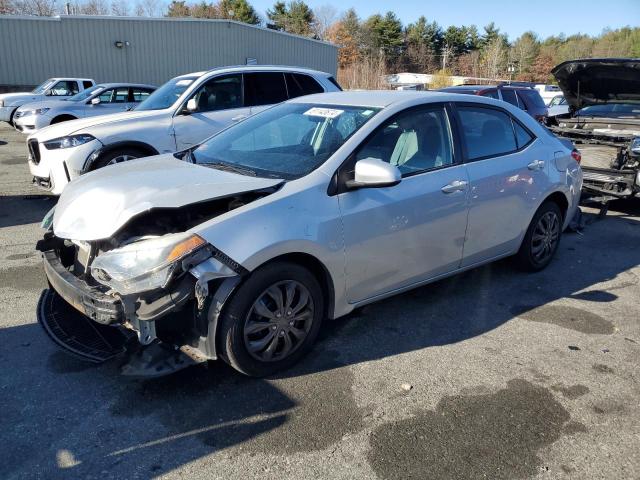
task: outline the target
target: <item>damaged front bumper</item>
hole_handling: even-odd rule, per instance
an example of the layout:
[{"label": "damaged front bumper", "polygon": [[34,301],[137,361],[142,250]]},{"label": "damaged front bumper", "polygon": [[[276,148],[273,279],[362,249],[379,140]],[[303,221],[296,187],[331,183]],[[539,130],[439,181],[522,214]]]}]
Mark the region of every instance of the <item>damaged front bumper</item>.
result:
[{"label": "damaged front bumper", "polygon": [[[82,275],[77,276],[66,268],[57,248],[45,249],[52,244],[38,245],[42,252],[44,268],[50,288],[42,293],[37,312],[38,320],[49,337],[59,346],[75,355],[94,362],[101,362],[125,355],[126,359],[122,369],[122,374],[138,377],[148,377],[166,375],[194,364],[216,359],[215,336],[217,321],[224,303],[239,282],[240,276],[229,268],[222,274],[212,271],[212,264],[219,261],[212,256],[181,275],[165,288],[133,295],[119,295],[103,285],[88,283]],[[216,257],[220,257],[220,253],[212,249]]]},{"label": "damaged front bumper", "polygon": [[633,170],[600,169],[596,168],[583,167],[583,192],[589,196],[598,195],[607,196],[615,198],[625,198],[634,196],[640,194],[640,172]]}]

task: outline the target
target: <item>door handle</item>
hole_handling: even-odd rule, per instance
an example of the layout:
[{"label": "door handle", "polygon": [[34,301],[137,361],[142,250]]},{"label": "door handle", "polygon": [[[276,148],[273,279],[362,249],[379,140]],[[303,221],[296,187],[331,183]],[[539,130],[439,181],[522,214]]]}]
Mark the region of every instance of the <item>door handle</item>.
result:
[{"label": "door handle", "polygon": [[531,170],[541,170],[543,167],[544,169],[545,162],[541,160],[535,160],[527,165],[528,169]]},{"label": "door handle", "polygon": [[231,118],[232,121],[237,122],[242,120],[248,117],[246,116],[248,115],[241,114]]},{"label": "door handle", "polygon": [[446,194],[455,193],[453,192],[461,191],[465,190],[468,184],[468,182],[460,180],[456,180],[446,185],[441,188],[441,191]]}]

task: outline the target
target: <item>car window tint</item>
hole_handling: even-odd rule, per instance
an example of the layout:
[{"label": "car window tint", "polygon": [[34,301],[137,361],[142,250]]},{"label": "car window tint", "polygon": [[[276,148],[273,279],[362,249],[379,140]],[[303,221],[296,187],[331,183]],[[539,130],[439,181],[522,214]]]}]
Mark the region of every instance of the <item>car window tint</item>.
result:
[{"label": "car window tint", "polygon": [[523,89],[518,91],[518,95],[525,100],[525,105],[537,108],[542,109],[546,108],[544,101],[537,90],[531,89]]},{"label": "car window tint", "polygon": [[522,126],[516,121],[512,121],[516,137],[517,145],[518,149],[522,148],[533,140],[533,136]]},{"label": "car window tint", "polygon": [[341,91],[343,90],[342,88],[334,77],[330,77],[327,79]]},{"label": "car window tint", "polygon": [[115,89],[108,89],[104,91],[97,97],[100,99],[100,103],[111,103],[114,90]]},{"label": "car window tint", "polygon": [[289,98],[293,98],[305,95],[324,92],[324,90],[315,79],[307,75],[292,73],[285,73],[285,77]]},{"label": "car window tint", "polygon": [[513,90],[503,89],[501,91],[503,100],[517,107],[519,106],[518,103],[515,92]]},{"label": "car window tint", "polygon": [[245,106],[251,106],[268,105],[282,102],[287,99],[287,92],[283,73],[279,72],[263,72],[259,73],[249,73],[244,75],[245,89]]},{"label": "car window tint", "polygon": [[83,87],[84,89],[88,89],[92,87],[92,82],[88,81],[83,81]]},{"label": "car window tint", "polygon": [[462,135],[467,147],[468,156],[470,160],[492,156],[503,155],[518,150],[511,122],[510,116],[504,112],[499,110],[479,107],[462,106],[458,108],[462,129]]},{"label": "car window tint", "polygon": [[66,96],[75,95],[79,91],[77,83],[74,81],[68,81],[60,81],[55,84],[51,89],[53,96]]},{"label": "car window tint", "polygon": [[483,96],[496,99],[499,99],[499,96],[497,90],[490,90],[483,92],[482,95]]},{"label": "car window tint", "polygon": [[132,88],[132,97],[134,102],[140,102],[146,99],[152,92],[151,90],[136,88]]},{"label": "car window tint", "polygon": [[224,110],[242,107],[242,98],[241,94],[242,88],[242,79],[240,74],[234,74],[214,78],[208,81],[198,89],[192,98],[195,98],[197,107],[196,112],[204,112]]},{"label": "car window tint", "polygon": [[387,162],[398,167],[403,175],[414,173],[453,164],[451,134],[445,108],[438,109],[424,109],[414,110],[400,114],[384,125],[357,151],[356,159],[373,158]]},{"label": "car window tint", "polygon": [[116,89],[114,94],[112,98],[112,103],[124,103],[128,102],[128,95],[129,91],[128,87],[123,87]]}]

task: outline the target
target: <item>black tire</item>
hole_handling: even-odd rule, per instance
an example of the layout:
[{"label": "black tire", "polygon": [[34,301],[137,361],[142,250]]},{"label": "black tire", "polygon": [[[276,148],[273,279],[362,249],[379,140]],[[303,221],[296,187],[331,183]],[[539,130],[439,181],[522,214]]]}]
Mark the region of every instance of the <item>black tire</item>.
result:
[{"label": "black tire", "polygon": [[8,124],[12,125],[10,126],[15,128],[15,125],[13,121],[14,116],[17,110],[17,109],[18,108],[14,109],[10,115],[9,120]]},{"label": "black tire", "polygon": [[[519,251],[516,256],[516,261],[519,267],[524,270],[533,272],[542,270],[549,264],[555,255],[559,246],[562,234],[563,214],[560,208],[555,202],[547,201],[541,205],[535,214],[528,228]],[[549,234],[544,233],[544,224],[550,221],[555,222],[549,225]]]},{"label": "black tire", "polygon": [[102,168],[112,163],[114,160],[124,156],[129,157],[127,160],[131,160],[148,156],[148,154],[139,149],[131,148],[126,148],[122,149],[118,149],[110,151],[102,155],[96,160],[92,163],[90,170],[92,171],[97,169]]},{"label": "black tire", "polygon": [[[303,267],[292,262],[276,262],[257,269],[238,289],[224,307],[220,320],[218,342],[222,359],[235,369],[248,376],[261,377],[268,376],[292,366],[310,351],[318,335],[325,312],[324,296],[320,284],[313,274]],[[254,320],[261,317],[255,313],[254,304],[263,299],[271,287],[282,288],[296,284],[302,286],[310,298],[311,312],[305,315],[311,320],[304,337],[289,354],[281,358],[277,358],[277,348],[273,359],[266,361],[255,357],[266,353],[262,352],[250,352],[248,345],[261,343],[267,336],[271,335],[272,340],[265,344],[265,352],[274,341],[284,350],[284,343],[296,342],[297,336],[287,330],[283,336],[286,326],[280,331],[284,318],[269,320],[265,317],[266,322]],[[264,323],[269,326],[257,333],[245,335],[245,327]],[[265,336],[254,341],[250,339],[250,335],[260,335],[265,331]],[[300,323],[290,329],[301,333]],[[302,303],[300,291],[297,298],[298,304]]]}]

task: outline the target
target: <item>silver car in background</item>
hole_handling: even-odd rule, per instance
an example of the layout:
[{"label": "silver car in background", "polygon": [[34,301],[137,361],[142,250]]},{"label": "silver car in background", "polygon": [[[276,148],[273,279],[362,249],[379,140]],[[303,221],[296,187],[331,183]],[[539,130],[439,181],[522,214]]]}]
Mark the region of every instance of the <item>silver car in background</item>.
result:
[{"label": "silver car in background", "polygon": [[133,109],[156,89],[154,85],[123,83],[107,83],[96,85],[64,100],[51,100],[28,103],[18,108],[13,117],[14,127],[19,131],[26,134],[31,134],[47,126],[71,120],[127,111]]},{"label": "silver car in background", "polygon": [[[245,375],[264,376],[288,367],[310,350],[324,319],[340,317],[363,305],[507,256],[515,256],[519,265],[534,272],[547,266],[558,249],[561,234],[578,208],[582,174],[569,148],[523,111],[507,103],[483,97],[443,93],[403,92],[344,92],[312,95],[293,99],[251,117],[187,150],[105,167],[71,182],[62,194],[56,208],[42,222],[47,231],[39,245],[50,289],[44,292],[38,310],[39,321],[58,344],[83,356],[113,356],[116,331],[136,332],[141,353],[130,357],[123,370],[130,375],[161,375],[194,363],[221,358]],[[73,322],[86,331],[86,323],[111,342],[100,350],[98,340],[83,348]]]}]

